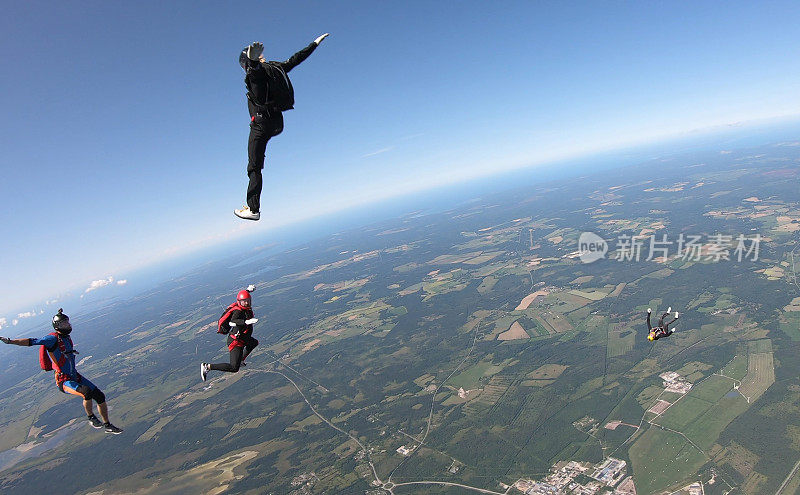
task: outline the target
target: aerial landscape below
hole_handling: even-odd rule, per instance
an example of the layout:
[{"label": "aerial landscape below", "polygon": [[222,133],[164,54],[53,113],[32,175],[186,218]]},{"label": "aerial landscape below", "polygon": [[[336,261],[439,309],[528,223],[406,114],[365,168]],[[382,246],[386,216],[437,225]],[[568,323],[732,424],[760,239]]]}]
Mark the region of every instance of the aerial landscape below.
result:
[{"label": "aerial landscape below", "polygon": [[[86,426],[74,419],[74,404],[63,400],[46,373],[30,373],[34,358],[14,363],[6,374],[25,373],[30,377],[8,384],[0,401],[0,491],[6,494],[39,493],[51,487],[48,471],[69,469],[71,493],[458,493],[704,494],[794,492],[800,484],[800,364],[796,358],[800,331],[800,301],[795,266],[796,234],[800,227],[800,142],[779,142],[749,149],[717,149],[659,158],[639,165],[580,177],[582,194],[572,194],[574,178],[474,197],[447,211],[415,213],[322,238],[279,252],[252,250],[243,255],[211,263],[131,299],[118,302],[73,322],[82,371],[113,395],[112,412],[126,432],[114,440],[75,433]],[[243,286],[252,284],[258,346],[239,373],[198,377],[195,368],[206,356],[225,361],[228,352],[216,330],[218,316]],[[681,311],[671,337],[648,342],[647,310],[661,314],[670,306]],[[578,238],[589,232],[607,244],[603,257],[587,263]],[[229,280],[230,267],[237,267],[238,280]]]}]

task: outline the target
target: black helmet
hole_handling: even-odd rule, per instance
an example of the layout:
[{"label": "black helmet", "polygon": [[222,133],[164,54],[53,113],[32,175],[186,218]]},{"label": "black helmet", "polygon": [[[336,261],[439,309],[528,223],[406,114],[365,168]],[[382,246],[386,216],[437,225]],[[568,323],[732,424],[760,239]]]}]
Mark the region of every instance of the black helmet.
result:
[{"label": "black helmet", "polygon": [[72,328],[68,316],[63,313],[63,309],[59,308],[58,312],[53,318],[52,323],[53,327],[57,332],[62,334],[67,335],[72,331]]}]

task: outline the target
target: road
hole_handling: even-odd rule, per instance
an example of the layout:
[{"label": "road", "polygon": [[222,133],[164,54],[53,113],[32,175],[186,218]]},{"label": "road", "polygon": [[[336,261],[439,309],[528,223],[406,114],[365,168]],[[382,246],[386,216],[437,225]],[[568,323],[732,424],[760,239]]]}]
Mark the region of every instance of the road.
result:
[{"label": "road", "polygon": [[[380,485],[384,484],[378,475],[374,465],[370,457],[369,450],[362,444],[360,440],[349,433],[336,426],[318,412],[313,406],[299,387],[292,379],[282,372],[275,370],[263,370],[263,372],[281,375],[293,385],[314,414],[330,427],[345,435],[355,442],[365,453],[367,457],[368,463],[371,469],[376,482]],[[278,360],[278,364],[281,364]]]},{"label": "road", "polygon": [[[440,485],[457,487],[477,492],[498,495],[507,495],[511,487],[504,492],[498,492],[471,486],[462,484],[447,482],[428,480],[415,481],[399,483],[393,483],[388,480],[384,483],[378,475],[367,448],[360,440],[348,432],[336,426],[316,410],[294,380],[281,371],[273,370],[257,370],[267,373],[280,375],[293,385],[313,413],[328,426],[345,435],[356,443],[365,453],[374,478],[377,485],[390,494],[394,495],[394,489],[401,486],[422,485]],[[282,365],[284,364],[276,360],[269,364],[276,363]],[[428,432],[430,428],[430,417],[429,419]]]},{"label": "road", "polygon": [[466,485],[456,483],[436,481],[418,481],[416,482],[406,482],[394,484],[392,489],[400,486],[423,485],[439,485],[457,487],[481,493],[500,495],[507,495],[511,487],[504,492],[498,492]]},{"label": "road", "polygon": [[[292,384],[301,396],[312,412],[316,416],[331,428],[345,435],[352,440],[364,451],[376,485],[391,495],[394,495],[394,489],[401,486],[428,485],[453,486],[477,492],[498,495],[507,495],[511,489],[511,485],[505,492],[499,492],[457,483],[431,480],[423,480],[398,483],[393,483],[391,479],[396,470],[400,467],[424,444],[431,429],[433,413],[435,408],[435,399],[437,394],[447,381],[459,371],[473,353],[482,323],[477,323],[474,328],[471,346],[465,356],[446,378],[439,384],[431,396],[431,406],[424,434],[421,440],[415,439],[418,443],[409,456],[404,459],[398,466],[394,468],[385,482],[379,477],[367,447],[356,437],[336,426],[315,409],[295,381],[281,371],[268,369],[252,370],[280,375]],[[279,358],[268,363],[267,367],[273,364],[283,366],[327,392],[327,388],[307,377],[284,363]],[[403,434],[411,438],[414,437],[403,432]]]},{"label": "road", "polygon": [[478,331],[482,326],[482,322],[475,325],[472,344],[469,350],[463,359],[453,370],[436,388],[433,392],[431,398],[431,406],[424,435],[417,446],[412,451],[408,457],[404,458],[402,462],[395,467],[389,475],[388,482],[390,482],[395,472],[406,463],[426,440],[431,428],[432,418],[435,406],[435,398],[439,391],[444,385],[455,373],[459,371],[464,364],[469,358],[474,350],[477,341]]},{"label": "road", "polygon": [[800,461],[798,461],[777,490],[775,495],[781,495],[786,486],[792,478],[800,468]]}]

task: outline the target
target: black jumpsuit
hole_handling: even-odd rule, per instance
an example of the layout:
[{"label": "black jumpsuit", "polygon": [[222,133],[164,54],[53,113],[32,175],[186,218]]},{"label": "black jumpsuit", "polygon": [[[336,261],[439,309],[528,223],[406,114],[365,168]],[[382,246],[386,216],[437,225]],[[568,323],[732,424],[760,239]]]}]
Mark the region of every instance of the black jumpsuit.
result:
[{"label": "black jumpsuit", "polygon": [[[282,132],[284,123],[281,111],[270,104],[269,82],[272,77],[282,77],[275,68],[271,67],[270,63],[254,62],[247,59],[246,82],[250,93],[255,102],[248,99],[248,108],[251,119],[248,143],[248,165],[247,170],[249,181],[246,197],[248,206],[251,212],[256,213],[260,212],[260,198],[262,187],[262,171],[264,164],[266,146],[270,138],[276,136]],[[283,62],[270,62],[279,66],[287,73],[306,59],[316,48],[317,44],[313,42]]]},{"label": "black jumpsuit", "polygon": [[253,326],[245,324],[245,320],[255,317],[251,309],[245,310],[237,310],[233,311],[229,321],[237,325],[231,328],[227,341],[228,347],[233,342],[234,338],[233,336],[238,334],[237,340],[244,343],[243,347],[234,347],[230,352],[230,363],[223,363],[211,364],[209,369],[234,373],[238,372],[242,362],[252,351],[258,344],[258,340],[252,337]]},{"label": "black jumpsuit", "polygon": [[654,339],[657,340],[660,338],[665,337],[671,335],[672,331],[669,330],[669,325],[677,321],[677,317],[671,321],[664,323],[664,318],[670,314],[666,312],[661,315],[661,316],[657,327],[652,327],[651,324],[650,313],[647,314],[647,321],[648,331],[654,333]]}]

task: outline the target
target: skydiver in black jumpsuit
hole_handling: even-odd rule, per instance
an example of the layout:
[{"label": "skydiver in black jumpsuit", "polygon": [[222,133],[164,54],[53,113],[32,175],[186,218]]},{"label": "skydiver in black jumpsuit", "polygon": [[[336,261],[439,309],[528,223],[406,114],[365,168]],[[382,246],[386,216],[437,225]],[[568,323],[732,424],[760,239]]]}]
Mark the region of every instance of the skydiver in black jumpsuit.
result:
[{"label": "skydiver in black jumpsuit", "polygon": [[662,314],[656,327],[651,326],[651,314],[652,310],[648,307],[647,314],[648,340],[653,341],[661,338],[670,336],[675,331],[669,329],[669,325],[673,324],[679,317],[679,313],[675,311],[675,319],[665,323],[664,320],[671,312],[671,306],[667,311]]}]

